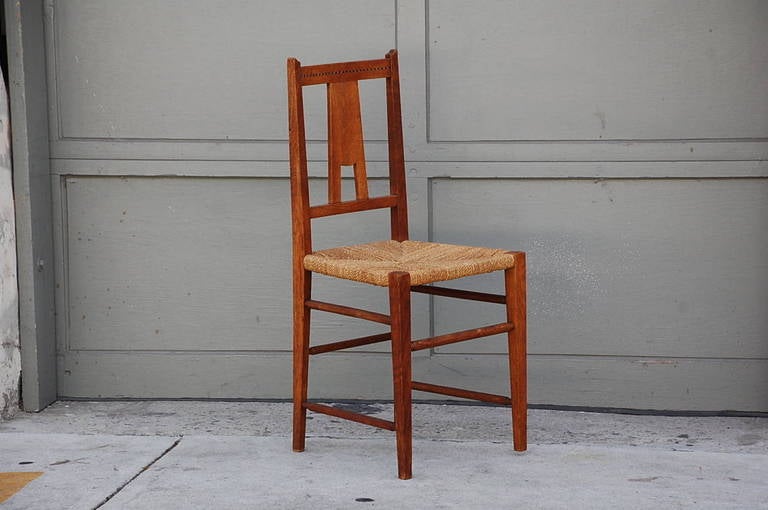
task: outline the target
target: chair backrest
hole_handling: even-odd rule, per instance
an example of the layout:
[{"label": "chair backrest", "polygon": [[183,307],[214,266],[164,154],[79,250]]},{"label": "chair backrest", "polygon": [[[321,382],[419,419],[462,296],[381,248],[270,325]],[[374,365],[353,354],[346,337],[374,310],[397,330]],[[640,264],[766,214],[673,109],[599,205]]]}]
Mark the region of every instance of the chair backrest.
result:
[{"label": "chair backrest", "polygon": [[[398,58],[396,50],[390,50],[383,59],[304,66],[295,58],[289,58],[287,63],[292,216],[294,256],[301,256],[312,251],[311,222],[312,218],[390,207],[391,227],[391,239],[401,241],[408,239],[407,201],[400,103]],[[386,79],[386,89],[390,195],[369,197],[359,92],[359,80]],[[328,203],[310,206],[303,101],[303,87],[325,84],[327,89],[328,149]],[[355,183],[355,200],[342,200],[341,166],[352,166]]]}]

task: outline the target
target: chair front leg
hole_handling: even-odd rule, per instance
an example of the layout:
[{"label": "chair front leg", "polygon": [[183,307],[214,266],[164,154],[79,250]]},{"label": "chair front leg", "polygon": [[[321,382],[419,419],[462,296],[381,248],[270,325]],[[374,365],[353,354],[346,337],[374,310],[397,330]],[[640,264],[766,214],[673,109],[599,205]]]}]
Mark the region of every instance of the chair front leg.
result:
[{"label": "chair front leg", "polygon": [[393,373],[394,393],[394,415],[397,449],[398,471],[399,478],[403,480],[412,478],[412,414],[411,331],[410,275],[406,272],[391,272],[389,276],[389,287]]},{"label": "chair front leg", "polygon": [[294,272],[293,323],[293,435],[292,445],[293,451],[302,452],[305,448],[306,424],[307,411],[303,404],[307,401],[308,391],[309,349],[310,331],[310,310],[305,304],[311,294],[311,273],[302,269]]},{"label": "chair front leg", "polygon": [[511,395],[514,450],[524,452],[527,448],[527,340],[526,313],[526,273],[525,254],[518,251],[515,255],[515,267],[505,270],[505,284],[507,321],[514,323],[514,328],[508,332],[508,343]]}]

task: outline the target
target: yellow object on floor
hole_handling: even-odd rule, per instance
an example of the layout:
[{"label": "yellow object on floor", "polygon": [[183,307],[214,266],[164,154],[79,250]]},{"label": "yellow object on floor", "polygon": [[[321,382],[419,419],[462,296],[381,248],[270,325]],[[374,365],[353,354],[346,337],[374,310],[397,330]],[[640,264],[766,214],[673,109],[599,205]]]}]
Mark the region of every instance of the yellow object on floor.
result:
[{"label": "yellow object on floor", "polygon": [[43,474],[43,472],[0,472],[0,503],[2,503],[8,499],[30,482]]}]

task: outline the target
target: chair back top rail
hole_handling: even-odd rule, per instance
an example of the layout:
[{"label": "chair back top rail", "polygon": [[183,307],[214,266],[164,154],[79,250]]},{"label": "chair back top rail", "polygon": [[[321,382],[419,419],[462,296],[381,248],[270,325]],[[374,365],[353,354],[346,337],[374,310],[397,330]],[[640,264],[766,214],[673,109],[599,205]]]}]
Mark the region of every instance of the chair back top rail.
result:
[{"label": "chair back top rail", "polygon": [[391,71],[389,59],[384,59],[355,61],[307,66],[301,66],[298,76],[299,81],[299,85],[303,86],[369,79],[389,78]]}]

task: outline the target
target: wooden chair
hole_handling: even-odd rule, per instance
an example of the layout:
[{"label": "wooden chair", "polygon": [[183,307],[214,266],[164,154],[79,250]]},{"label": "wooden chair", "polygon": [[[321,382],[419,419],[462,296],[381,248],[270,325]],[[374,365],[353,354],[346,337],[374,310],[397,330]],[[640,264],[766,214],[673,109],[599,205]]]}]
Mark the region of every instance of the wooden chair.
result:
[{"label": "wooden chair", "polygon": [[[289,114],[293,252],[293,451],[304,451],[307,410],[390,430],[396,432],[398,475],[402,480],[412,477],[412,390],[508,405],[512,407],[514,450],[526,450],[527,391],[526,384],[526,272],[525,253],[409,240],[397,52],[391,49],[383,59],[305,66],[293,57],[287,61]],[[309,356],[391,340],[394,393],[394,421],[384,420],[307,400]],[[500,333],[508,334],[511,398],[411,380],[411,352]],[[506,308],[506,322],[417,340],[411,338],[410,292],[503,304]],[[358,81],[386,79],[390,191],[388,195],[373,197],[369,195],[366,170]],[[327,86],[328,129],[328,204],[310,205],[302,87],[322,84]],[[389,207],[391,222],[391,239],[372,243],[312,251],[311,219]],[[312,272],[389,288],[389,315],[311,299]],[[310,310],[320,310],[390,325],[390,332],[310,347]],[[505,295],[467,291],[429,285],[433,283],[497,270],[504,271]],[[341,190],[341,165],[353,167],[356,199],[343,201]]]}]

